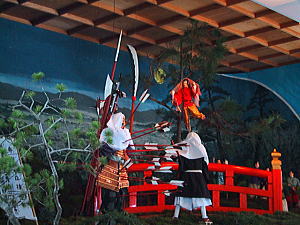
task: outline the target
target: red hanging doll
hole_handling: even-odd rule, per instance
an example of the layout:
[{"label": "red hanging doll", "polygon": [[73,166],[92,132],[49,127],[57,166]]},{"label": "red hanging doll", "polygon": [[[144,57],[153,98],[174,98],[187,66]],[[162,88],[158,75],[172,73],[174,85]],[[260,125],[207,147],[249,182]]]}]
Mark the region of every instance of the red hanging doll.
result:
[{"label": "red hanging doll", "polygon": [[186,127],[188,131],[191,131],[191,128],[189,114],[190,113],[195,117],[203,120],[206,118],[204,114],[200,112],[199,111],[197,107],[199,107],[199,97],[201,94],[200,88],[198,84],[192,80],[188,78],[184,78],[181,82],[177,84],[175,88],[170,92],[172,96],[172,104],[175,105],[177,110],[181,111],[180,105],[181,106],[182,105],[183,114],[184,116],[184,120]]}]

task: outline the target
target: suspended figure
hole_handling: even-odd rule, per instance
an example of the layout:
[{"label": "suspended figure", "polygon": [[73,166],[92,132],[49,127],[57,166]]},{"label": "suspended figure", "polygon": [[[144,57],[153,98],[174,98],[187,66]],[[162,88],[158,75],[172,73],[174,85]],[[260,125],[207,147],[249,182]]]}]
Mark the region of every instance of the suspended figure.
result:
[{"label": "suspended figure", "polygon": [[175,209],[173,218],[178,218],[181,206],[182,207],[190,211],[194,209],[200,208],[201,210],[202,219],[205,224],[213,224],[208,218],[206,211],[206,206],[212,205],[210,197],[210,193],[207,187],[208,179],[208,167],[209,161],[207,153],[205,147],[202,145],[201,140],[197,133],[191,132],[187,135],[186,139],[178,144],[182,146],[180,150],[177,151],[179,166],[178,172],[179,178],[177,179],[184,181],[182,187],[179,186],[177,191],[175,195],[175,202],[174,200]]},{"label": "suspended figure", "polygon": [[106,156],[108,160],[108,164],[103,167],[97,177],[96,185],[101,188],[101,200],[99,200],[99,205],[101,205],[101,210],[102,212],[114,210],[121,210],[124,205],[124,196],[127,196],[127,189],[129,186],[129,184],[127,172],[127,168],[132,164],[130,159],[126,153],[126,149],[134,149],[133,144],[129,130],[125,127],[126,123],[125,116],[121,113],[113,114],[107,124],[107,128],[106,128],[101,132],[100,139],[101,146],[100,149],[100,156]]},{"label": "suspended figure", "polygon": [[186,127],[189,132],[191,131],[191,127],[190,122],[189,113],[196,118],[204,120],[206,118],[204,114],[200,112],[199,111],[197,107],[199,107],[199,97],[201,94],[200,88],[198,84],[192,80],[188,78],[184,78],[179,84],[177,84],[175,88],[170,92],[172,97],[172,104],[176,106],[176,110],[181,112],[183,109],[184,122]]}]

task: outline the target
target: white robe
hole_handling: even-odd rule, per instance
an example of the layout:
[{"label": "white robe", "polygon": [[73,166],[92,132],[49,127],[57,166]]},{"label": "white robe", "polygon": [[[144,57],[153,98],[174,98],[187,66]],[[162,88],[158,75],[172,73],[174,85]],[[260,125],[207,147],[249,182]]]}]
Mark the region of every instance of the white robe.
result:
[{"label": "white robe", "polygon": [[[209,162],[208,156],[204,146],[201,142],[201,140],[197,133],[193,132],[190,132],[187,136],[185,140],[179,143],[180,144],[186,144],[188,145],[182,147],[182,150],[178,150],[178,154],[185,157],[186,158],[191,159],[204,158],[204,160],[207,164],[208,166]],[[191,210],[199,208],[202,206],[207,206],[212,205],[211,199],[207,198],[198,198],[192,197],[194,198],[186,197],[175,197],[174,205],[180,205],[180,207],[184,208],[191,211]]]},{"label": "white robe", "polygon": [[[118,112],[120,113],[113,114],[107,124],[107,128],[103,129],[100,136],[100,142],[104,142],[106,143],[112,148],[118,151],[128,149],[129,145],[133,145],[133,142],[131,139],[131,136],[129,131],[126,127],[122,128],[123,119],[125,119],[125,117],[122,113]],[[109,133],[113,134],[110,136],[106,135]],[[111,140],[109,141],[109,137],[111,137]],[[131,141],[126,141],[129,140]],[[133,146],[131,147],[134,148]]]}]

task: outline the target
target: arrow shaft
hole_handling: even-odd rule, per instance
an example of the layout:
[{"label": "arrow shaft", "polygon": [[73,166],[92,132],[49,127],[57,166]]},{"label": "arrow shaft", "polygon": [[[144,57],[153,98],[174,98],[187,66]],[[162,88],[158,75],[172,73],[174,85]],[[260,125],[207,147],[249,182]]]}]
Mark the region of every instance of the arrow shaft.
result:
[{"label": "arrow shaft", "polygon": [[129,141],[132,140],[136,139],[140,137],[144,136],[148,134],[150,134],[157,131],[158,130],[152,130],[154,131],[147,132],[145,133],[132,138],[125,141],[124,142],[124,143]]}]

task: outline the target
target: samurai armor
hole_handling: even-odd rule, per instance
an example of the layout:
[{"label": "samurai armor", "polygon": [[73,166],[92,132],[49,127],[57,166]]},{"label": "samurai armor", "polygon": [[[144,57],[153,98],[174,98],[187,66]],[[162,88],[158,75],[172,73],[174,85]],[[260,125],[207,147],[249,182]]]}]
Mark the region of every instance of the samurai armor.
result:
[{"label": "samurai armor", "polygon": [[[124,188],[129,187],[128,175],[127,174],[126,168],[123,168],[122,163],[113,160],[109,160],[108,164],[104,166],[100,172],[97,177],[97,185],[104,188],[114,191],[118,192],[121,188]],[[115,153],[115,155],[121,158],[124,158],[125,154],[124,150]]]},{"label": "samurai armor", "polygon": [[118,192],[119,190],[119,168],[119,163],[115,161],[111,160],[109,160],[108,164],[103,167],[101,171],[98,175],[97,177],[97,181],[96,181],[98,186],[114,191]]}]

